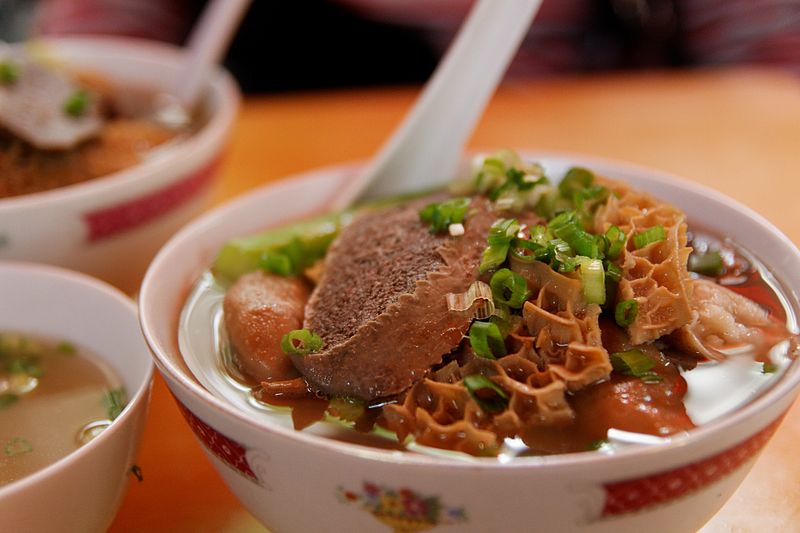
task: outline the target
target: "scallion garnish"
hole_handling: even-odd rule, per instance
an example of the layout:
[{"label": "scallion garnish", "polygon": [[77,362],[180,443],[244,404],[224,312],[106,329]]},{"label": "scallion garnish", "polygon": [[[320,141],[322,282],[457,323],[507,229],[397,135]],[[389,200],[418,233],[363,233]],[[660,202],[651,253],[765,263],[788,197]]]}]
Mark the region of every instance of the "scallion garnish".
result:
[{"label": "scallion garnish", "polygon": [[554,235],[569,244],[576,254],[595,259],[599,257],[599,249],[595,237],[587,232],[583,230],[582,226],[578,219],[575,211],[567,211],[558,215],[549,222],[548,227]]},{"label": "scallion garnish", "polygon": [[611,448],[609,441],[605,439],[599,439],[591,442],[588,446],[588,451],[601,451],[610,450]]},{"label": "scallion garnish", "polygon": [[345,422],[355,422],[362,418],[366,409],[366,403],[362,400],[353,398],[335,397],[329,401],[328,410],[329,414],[336,417]]},{"label": "scallion garnish", "polygon": [[490,281],[490,285],[495,302],[507,305],[512,308],[516,309],[520,309],[530,294],[526,280],[521,275],[506,268],[503,268],[494,273]]},{"label": "scallion garnish", "polygon": [[306,329],[297,329],[290,332],[282,336],[280,345],[283,352],[288,355],[306,355],[320,351],[324,345],[322,338],[318,335]]},{"label": "scallion garnish", "polygon": [[626,242],[626,235],[620,228],[615,225],[611,225],[604,235],[607,244],[606,251],[606,257],[611,260],[614,260],[618,258]]},{"label": "scallion garnish", "polygon": [[703,275],[715,277],[721,275],[724,271],[724,265],[723,260],[719,252],[715,251],[708,251],[704,253],[693,253],[689,256],[688,263],[688,270]]},{"label": "scallion garnish", "polygon": [[519,239],[513,240],[513,245],[511,252],[514,257],[524,262],[541,261],[549,264],[552,259],[552,250],[548,247],[529,240]]},{"label": "scallion garnish", "polygon": [[475,374],[464,377],[463,383],[469,394],[482,409],[489,413],[494,413],[502,411],[508,406],[509,397],[507,393],[489,378],[481,374]]},{"label": "scallion garnish", "polygon": [[293,272],[292,262],[288,255],[280,252],[264,252],[259,260],[258,265],[263,270],[282,276],[290,276]]},{"label": "scallion garnish", "polygon": [[429,224],[431,233],[437,233],[446,231],[451,224],[456,224],[463,223],[465,219],[467,210],[472,200],[466,197],[453,198],[439,203],[433,203],[429,204],[419,211],[420,220]]},{"label": "scallion garnish", "polygon": [[478,356],[489,359],[494,359],[506,355],[506,350],[503,338],[499,328],[495,323],[479,321],[474,321],[469,330],[469,337],[471,346],[473,350]]},{"label": "scallion garnish", "polygon": [[591,186],[594,181],[594,174],[590,171],[586,169],[578,167],[574,167],[569,169],[564,177],[557,187],[562,197],[568,199],[573,199],[575,194]]},{"label": "scallion garnish", "polygon": [[635,249],[640,249],[650,244],[662,241],[666,239],[666,234],[663,225],[656,225],[637,234],[633,237]]},{"label": "scallion garnish", "polygon": [[20,437],[14,437],[4,445],[4,454],[9,457],[29,453],[33,451],[33,446],[27,439]]},{"label": "scallion garnish", "polygon": [[528,193],[538,185],[549,183],[540,165],[527,163],[520,158],[515,152],[508,150],[501,150],[489,157],[484,158],[475,176],[474,188],[477,192],[487,194],[491,200],[497,202],[507,208],[520,209],[535,198]]},{"label": "scallion garnish", "polygon": [[519,222],[515,219],[499,219],[491,226],[487,240],[489,246],[484,250],[479,270],[483,273],[498,267],[505,261],[512,241],[516,236],[520,228]]},{"label": "scallion garnish", "polygon": [[57,344],[56,349],[59,352],[66,355],[73,355],[76,353],[76,349],[75,345],[67,341],[62,341]]},{"label": "scallion garnish", "polygon": [[762,365],[762,373],[766,374],[771,373],[773,373],[777,371],[778,367],[777,365],[771,362],[764,362]]},{"label": "scallion garnish", "polygon": [[607,280],[612,282],[617,283],[622,279],[623,271],[619,266],[613,263],[607,261],[604,263],[605,267],[605,272]]},{"label": "scallion garnish", "polygon": [[655,361],[639,349],[632,349],[621,352],[617,352],[610,354],[610,361],[615,372],[625,375],[637,377],[648,383],[660,382],[663,378],[651,370],[655,367]]},{"label": "scallion garnish", "polygon": [[602,261],[598,259],[582,258],[579,260],[581,281],[584,298],[588,304],[597,304],[601,305],[605,303],[606,298],[604,269]]},{"label": "scallion garnish", "polygon": [[0,84],[8,86],[16,83],[19,78],[20,73],[18,65],[10,61],[4,61],[0,63]]},{"label": "scallion garnish", "polygon": [[569,244],[561,239],[553,239],[549,244],[552,250],[553,258],[552,268],[557,271],[563,273],[572,272],[577,268],[578,262],[575,256],[575,253],[569,245]]},{"label": "scallion garnish", "polygon": [[103,402],[106,408],[109,420],[115,420],[120,415],[126,404],[126,396],[124,391],[121,387],[107,391],[105,395],[104,394]]},{"label": "scallion garnish", "polygon": [[630,325],[635,321],[638,311],[638,304],[636,300],[632,299],[628,299],[620,302],[616,305],[615,310],[614,317],[617,324],[622,327],[626,327]]},{"label": "scallion garnish", "polygon": [[39,358],[31,355],[18,355],[16,358],[12,359],[6,363],[6,370],[12,374],[21,374],[37,378],[42,377],[44,373],[39,363]]},{"label": "scallion garnish", "polygon": [[89,104],[89,93],[83,89],[78,89],[71,94],[64,103],[63,109],[66,114],[74,118],[82,117],[87,112]]},{"label": "scallion garnish", "polygon": [[15,404],[19,400],[19,396],[17,394],[9,393],[2,393],[0,396],[0,410],[5,409]]}]

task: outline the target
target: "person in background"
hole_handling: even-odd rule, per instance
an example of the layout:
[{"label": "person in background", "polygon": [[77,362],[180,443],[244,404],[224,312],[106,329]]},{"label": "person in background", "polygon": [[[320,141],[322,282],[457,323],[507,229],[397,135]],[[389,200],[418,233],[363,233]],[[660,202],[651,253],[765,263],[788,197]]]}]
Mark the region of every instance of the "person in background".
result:
[{"label": "person in background", "polygon": [[[637,68],[659,68],[710,65],[756,64],[783,68],[800,75],[800,0],[545,0],[510,69],[509,76],[547,76]],[[427,79],[473,3],[469,0],[296,0],[289,2],[253,1],[225,61],[246,92],[257,92],[422,82]],[[94,33],[124,35],[182,43],[205,2],[194,0],[42,0],[35,14],[34,31],[40,34]]]}]

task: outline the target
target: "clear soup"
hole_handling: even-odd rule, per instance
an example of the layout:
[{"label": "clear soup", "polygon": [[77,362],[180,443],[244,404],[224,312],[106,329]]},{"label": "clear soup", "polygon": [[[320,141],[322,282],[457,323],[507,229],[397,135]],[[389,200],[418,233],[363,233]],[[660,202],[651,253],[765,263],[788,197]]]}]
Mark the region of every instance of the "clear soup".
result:
[{"label": "clear soup", "polygon": [[125,395],[120,381],[111,368],[90,352],[67,342],[19,333],[0,332],[0,463],[0,487],[31,474],[55,462],[81,447],[102,432],[123,409],[125,401]]}]

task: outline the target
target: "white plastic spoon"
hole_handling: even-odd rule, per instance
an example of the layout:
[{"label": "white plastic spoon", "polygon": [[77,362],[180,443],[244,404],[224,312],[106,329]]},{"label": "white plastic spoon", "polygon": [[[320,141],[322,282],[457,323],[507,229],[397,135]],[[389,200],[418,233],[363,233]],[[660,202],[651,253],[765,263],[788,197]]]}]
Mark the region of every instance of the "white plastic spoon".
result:
[{"label": "white plastic spoon", "polygon": [[347,207],[360,196],[377,197],[430,187],[431,181],[452,177],[457,167],[464,145],[500,81],[540,6],[542,0],[477,0],[450,47],[413,107],[364,172],[351,181],[333,200],[331,207],[338,210]]},{"label": "white plastic spoon", "polygon": [[173,92],[184,109],[192,108],[204,85],[208,71],[221,60],[245,12],[252,0],[212,0],[203,11],[199,19],[188,38],[187,45],[189,56],[183,68],[175,79]]}]

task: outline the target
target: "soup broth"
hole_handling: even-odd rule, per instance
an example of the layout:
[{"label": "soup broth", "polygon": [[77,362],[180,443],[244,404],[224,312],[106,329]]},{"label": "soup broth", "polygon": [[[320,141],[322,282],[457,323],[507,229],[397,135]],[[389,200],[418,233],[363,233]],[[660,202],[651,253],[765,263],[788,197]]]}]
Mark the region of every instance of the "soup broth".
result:
[{"label": "soup broth", "polygon": [[125,398],[120,380],[108,366],[90,353],[69,343],[17,333],[0,333],[0,447],[0,485],[7,484],[33,473],[57,461],[87,443],[105,429],[124,407]]},{"label": "soup broth", "polygon": [[462,196],[443,192],[361,208],[229,242],[193,290],[181,315],[179,343],[191,369],[204,384],[241,408],[278,423],[338,439],[374,445],[376,435],[410,451],[513,457],[613,449],[628,444],[656,444],[722,417],[754,400],[777,381],[797,356],[797,315],[767,267],[732,241],[689,226],[679,207],[582,168],[569,169],[560,183],[552,184],[541,166],[525,162],[509,151],[482,160]]}]

